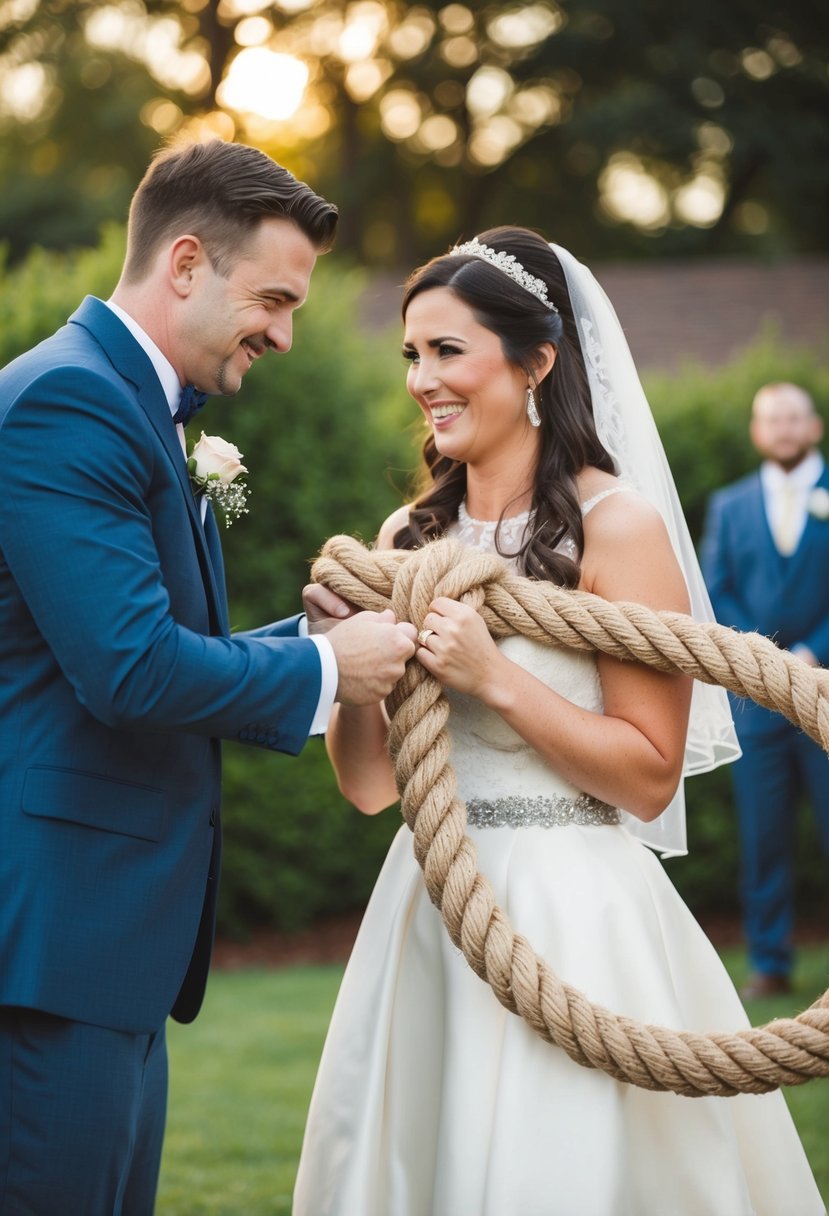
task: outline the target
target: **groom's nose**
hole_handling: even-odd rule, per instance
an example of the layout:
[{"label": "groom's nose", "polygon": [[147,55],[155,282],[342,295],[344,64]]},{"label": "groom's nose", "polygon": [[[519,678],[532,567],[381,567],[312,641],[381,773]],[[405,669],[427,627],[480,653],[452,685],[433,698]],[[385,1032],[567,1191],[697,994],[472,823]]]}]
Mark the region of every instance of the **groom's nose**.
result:
[{"label": "groom's nose", "polygon": [[291,349],[293,335],[292,316],[288,314],[273,321],[266,330],[264,336],[265,343],[267,347],[277,353],[285,353]]}]

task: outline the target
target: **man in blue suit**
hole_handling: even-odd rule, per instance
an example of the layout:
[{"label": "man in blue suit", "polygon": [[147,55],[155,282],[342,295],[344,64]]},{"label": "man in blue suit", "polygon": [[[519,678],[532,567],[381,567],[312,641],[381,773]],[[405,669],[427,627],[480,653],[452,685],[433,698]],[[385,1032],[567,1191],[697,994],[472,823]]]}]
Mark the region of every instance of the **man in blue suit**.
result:
[{"label": "man in blue suit", "polygon": [[267,351],[288,351],[294,310],[304,302],[316,256],[332,244],[337,211],[260,151],[218,141],[168,149],[156,158],[133,198],[123,273],[110,302],[88,297],[62,329],[0,373],[0,892],[0,1212],[5,1216],[148,1216],[153,1210],[166,1108],[165,1019],[193,1020],[202,1002],[212,944],[220,855],[220,737],[296,755],[310,732],[323,729],[333,700],[365,705],[386,696],[414,651],[414,628],[386,614],[361,613],[335,624],[337,601],[318,588],[306,598],[312,637],[301,616],[234,637],[229,634],[218,531],[209,505],[190,488],[178,417],[182,387],[235,395],[250,364]]},{"label": "man in blue suit", "polygon": [[[808,393],[794,384],[776,383],[763,386],[753,399],[751,441],[764,460],[759,471],[712,495],[702,547],[702,565],[718,621],[742,630],[764,633],[814,667],[829,664],[829,474],[817,446],[822,438],[822,422]],[[793,953],[794,889],[793,850],[797,804],[802,791],[808,793],[815,812],[824,851],[829,858],[829,760],[818,745],[779,715],[747,701],[733,699],[734,717],[743,757],[731,766],[741,839],[741,879],[745,931],[752,971],[742,995],[751,998],[789,990]]]}]

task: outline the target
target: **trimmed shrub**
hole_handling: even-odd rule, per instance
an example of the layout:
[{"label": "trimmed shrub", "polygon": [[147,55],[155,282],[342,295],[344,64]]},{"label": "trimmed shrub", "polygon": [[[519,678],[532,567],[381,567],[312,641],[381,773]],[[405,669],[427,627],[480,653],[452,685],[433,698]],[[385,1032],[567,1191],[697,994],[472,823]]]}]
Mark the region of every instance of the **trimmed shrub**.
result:
[{"label": "trimmed shrub", "polygon": [[[384,518],[397,507],[417,460],[412,422],[416,410],[405,391],[399,322],[384,332],[371,332],[358,323],[364,277],[328,256],[315,269],[308,305],[298,314],[291,354],[262,360],[251,369],[239,398],[209,402],[202,426],[235,442],[244,453],[250,489],[250,512],[223,536],[233,628],[249,628],[297,612],[311,561],[330,535],[344,532],[371,541]],[[394,810],[377,817],[364,817],[340,796],[321,740],[311,739],[298,758],[268,755],[232,743],[225,747],[225,861],[220,900],[220,929],[238,937],[254,925],[297,929],[324,915],[361,907],[367,899],[390,840],[402,821]]]}]

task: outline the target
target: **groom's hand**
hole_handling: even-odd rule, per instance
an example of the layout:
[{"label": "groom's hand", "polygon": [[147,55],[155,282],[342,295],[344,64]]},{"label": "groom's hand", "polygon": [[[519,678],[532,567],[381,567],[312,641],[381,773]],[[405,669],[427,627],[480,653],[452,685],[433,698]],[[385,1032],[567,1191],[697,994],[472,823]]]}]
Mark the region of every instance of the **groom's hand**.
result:
[{"label": "groom's hand", "polygon": [[406,663],[415,653],[416,633],[415,626],[407,622],[397,623],[393,611],[389,609],[379,613],[363,611],[334,626],[327,634],[337,660],[339,680],[336,699],[344,705],[368,705],[381,701],[403,675]]},{"label": "groom's hand", "polygon": [[302,597],[309,633],[320,633],[328,631],[341,621],[357,613],[359,609],[329,589],[319,584],[310,584],[303,587]]}]

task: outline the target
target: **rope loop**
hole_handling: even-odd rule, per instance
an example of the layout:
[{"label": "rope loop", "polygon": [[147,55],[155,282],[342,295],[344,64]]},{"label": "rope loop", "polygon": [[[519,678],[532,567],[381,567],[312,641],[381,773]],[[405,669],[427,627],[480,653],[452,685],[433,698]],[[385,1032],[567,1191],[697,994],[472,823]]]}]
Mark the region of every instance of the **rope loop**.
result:
[{"label": "rope loop", "polygon": [[[448,730],[449,705],[440,683],[414,660],[387,700],[390,717],[389,743],[403,815],[414,836],[414,852],[433,903],[439,909],[450,938],[503,1005],[576,1062],[642,1088],[695,1096],[759,1093],[829,1075],[829,990],[800,1015],[734,1033],[696,1034],[645,1024],[604,1009],[558,978],[524,938],[515,934],[478,865],[475,845],[466,834],[466,807],[457,795]],[[360,608],[380,611],[389,607],[419,629],[433,599],[443,595],[469,604],[480,613],[494,639],[518,633],[545,644],[603,653],[719,685],[781,713],[829,751],[829,671],[812,668],[762,636],[630,603],[612,603],[585,592],[571,591],[514,575],[499,556],[467,549],[452,539],[440,539],[414,551],[371,551],[347,535],[330,538],[312,567],[311,577]]]}]

